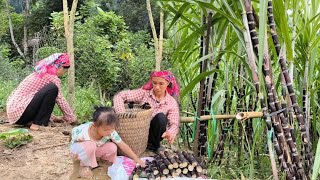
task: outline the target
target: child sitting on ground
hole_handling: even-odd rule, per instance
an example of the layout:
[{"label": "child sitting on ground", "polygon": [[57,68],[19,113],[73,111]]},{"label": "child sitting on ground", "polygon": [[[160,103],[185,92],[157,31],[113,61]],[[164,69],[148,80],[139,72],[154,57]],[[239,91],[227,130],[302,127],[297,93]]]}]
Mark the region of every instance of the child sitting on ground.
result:
[{"label": "child sitting on ground", "polygon": [[118,123],[118,118],[113,108],[107,107],[95,107],[95,111],[93,114],[93,122],[89,122],[73,128],[72,133],[72,137],[70,149],[71,155],[74,158],[80,160],[80,164],[79,175],[84,178],[92,178],[93,176],[92,169],[98,166],[96,157],[97,158],[114,163],[116,159],[117,153],[117,146],[132,159],[137,163],[144,167],[145,163],[139,158],[125,142],[123,142],[118,134],[115,130],[115,128]]}]

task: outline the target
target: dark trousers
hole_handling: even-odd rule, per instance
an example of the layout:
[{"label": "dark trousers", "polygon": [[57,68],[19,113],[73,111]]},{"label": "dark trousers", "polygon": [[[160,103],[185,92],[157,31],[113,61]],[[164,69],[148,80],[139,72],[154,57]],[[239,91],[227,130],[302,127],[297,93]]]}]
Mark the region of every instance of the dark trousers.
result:
[{"label": "dark trousers", "polygon": [[158,113],[151,121],[150,126],[148,140],[148,145],[149,143],[148,149],[156,151],[160,146],[160,142],[163,140],[162,135],[166,130],[168,120],[165,114],[163,113]]},{"label": "dark trousers", "polygon": [[16,123],[17,124],[21,125],[25,125],[31,122],[38,125],[48,126],[49,120],[54,107],[56,98],[58,94],[58,88],[55,84],[51,83],[49,83],[40,89],[35,95],[25,110],[20,118]]}]

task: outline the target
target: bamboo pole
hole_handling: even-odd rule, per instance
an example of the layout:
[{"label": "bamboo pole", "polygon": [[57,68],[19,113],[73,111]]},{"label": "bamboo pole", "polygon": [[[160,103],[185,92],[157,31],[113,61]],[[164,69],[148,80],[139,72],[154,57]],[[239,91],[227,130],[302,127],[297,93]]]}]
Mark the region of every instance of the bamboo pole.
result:
[{"label": "bamboo pole", "polygon": [[[206,115],[200,116],[200,121],[206,121],[214,119],[212,118],[219,120],[231,119],[244,120],[252,118],[259,118],[263,117],[263,113],[262,112],[258,112],[253,111],[249,112],[240,112],[234,115]],[[195,118],[193,117],[187,117],[181,116],[180,118],[180,122],[183,123],[190,123],[195,121]],[[294,118],[297,116],[293,116]]]},{"label": "bamboo pole", "polygon": [[[204,116],[200,116],[200,121],[205,121],[210,120],[214,117],[216,119],[233,119],[237,116],[235,115],[202,115]],[[187,123],[194,122],[194,119],[196,118],[192,117],[180,117],[180,122],[183,123]]]}]

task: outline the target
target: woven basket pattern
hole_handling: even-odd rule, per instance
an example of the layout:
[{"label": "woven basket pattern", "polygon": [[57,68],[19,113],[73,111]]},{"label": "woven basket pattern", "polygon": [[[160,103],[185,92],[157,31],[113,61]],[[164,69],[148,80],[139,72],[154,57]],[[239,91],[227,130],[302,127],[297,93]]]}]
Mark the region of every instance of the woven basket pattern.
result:
[{"label": "woven basket pattern", "polygon": [[[146,150],[148,139],[149,130],[152,112],[152,108],[146,109],[142,109],[141,105],[134,105],[133,108],[129,109],[127,105],[125,108],[126,108],[126,112],[117,114],[119,118],[119,125],[116,129],[116,130],[124,142],[130,147],[131,147],[134,152],[139,156]],[[118,154],[121,155],[125,155],[119,148],[118,150]]]}]

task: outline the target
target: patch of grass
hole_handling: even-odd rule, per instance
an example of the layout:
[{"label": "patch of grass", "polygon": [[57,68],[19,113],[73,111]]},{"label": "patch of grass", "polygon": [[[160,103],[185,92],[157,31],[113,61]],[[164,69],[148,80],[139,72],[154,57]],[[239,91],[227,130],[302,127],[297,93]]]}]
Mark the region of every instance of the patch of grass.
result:
[{"label": "patch of grass", "polygon": [[[243,155],[240,161],[240,163],[238,163],[237,153],[236,149],[234,149],[229,152],[228,151],[229,157],[224,156],[224,158],[219,166],[217,163],[209,163],[208,166],[208,177],[214,179],[236,179],[249,178],[250,174],[250,169],[251,163],[253,163],[254,168],[253,179],[262,179],[269,180],[273,179],[271,164],[270,159],[268,154],[259,153],[261,154],[257,155],[255,152],[255,155],[254,162],[249,161],[251,160],[250,159],[247,153],[247,155]],[[285,179],[285,174],[281,174],[279,171],[279,179]]]}]

